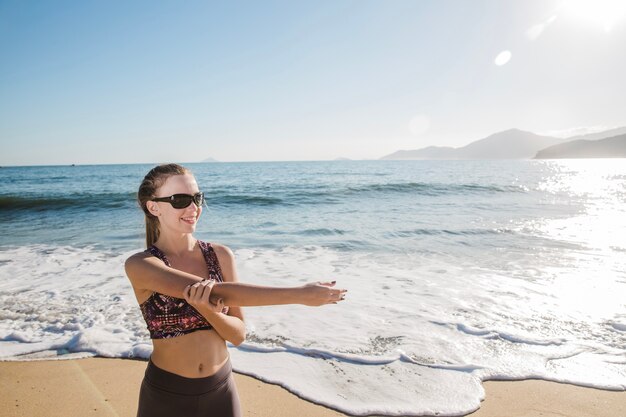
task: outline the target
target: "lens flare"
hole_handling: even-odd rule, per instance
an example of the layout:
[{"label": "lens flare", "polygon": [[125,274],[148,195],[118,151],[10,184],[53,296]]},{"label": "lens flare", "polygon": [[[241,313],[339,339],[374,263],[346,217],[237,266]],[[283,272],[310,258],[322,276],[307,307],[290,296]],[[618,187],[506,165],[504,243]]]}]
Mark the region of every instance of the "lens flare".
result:
[{"label": "lens flare", "polygon": [[511,60],[512,54],[510,51],[506,50],[501,52],[500,52],[495,59],[494,62],[497,66],[502,66],[506,64]]},{"label": "lens flare", "polygon": [[414,135],[420,135],[424,133],[429,130],[430,126],[430,121],[427,115],[422,114],[418,114],[412,118],[409,124],[409,128],[410,132]]}]

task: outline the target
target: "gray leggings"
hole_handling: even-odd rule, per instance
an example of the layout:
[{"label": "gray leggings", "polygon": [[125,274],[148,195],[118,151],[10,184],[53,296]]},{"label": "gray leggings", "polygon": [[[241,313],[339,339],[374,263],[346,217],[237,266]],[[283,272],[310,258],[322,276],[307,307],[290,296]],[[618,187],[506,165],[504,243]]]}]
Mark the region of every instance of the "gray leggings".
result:
[{"label": "gray leggings", "polygon": [[153,362],[149,360],[140,391],[137,417],[170,417],[174,416],[197,417],[241,417],[241,412],[238,395],[232,372],[232,367],[230,359],[213,375],[201,378],[188,378],[169,372],[157,367]]}]

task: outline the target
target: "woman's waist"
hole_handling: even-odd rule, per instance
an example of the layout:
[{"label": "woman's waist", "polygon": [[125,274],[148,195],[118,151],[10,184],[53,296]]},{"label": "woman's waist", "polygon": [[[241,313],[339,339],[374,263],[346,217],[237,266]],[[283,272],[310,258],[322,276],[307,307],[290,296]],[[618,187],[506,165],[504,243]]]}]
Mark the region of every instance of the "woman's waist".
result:
[{"label": "woman's waist", "polygon": [[221,387],[231,379],[232,367],[229,356],[225,362],[214,372],[210,375],[201,377],[189,377],[172,372],[157,366],[151,358],[146,369],[143,383],[148,385],[155,389],[175,394],[184,395],[201,395],[215,390]]},{"label": "woman's waist", "polygon": [[205,332],[196,332],[192,335],[187,335],[169,339],[157,339],[152,341],[154,347],[150,360],[158,367],[166,371],[188,378],[200,378],[209,376],[214,374],[227,362],[229,355],[225,341],[219,337],[214,337],[195,334]]}]

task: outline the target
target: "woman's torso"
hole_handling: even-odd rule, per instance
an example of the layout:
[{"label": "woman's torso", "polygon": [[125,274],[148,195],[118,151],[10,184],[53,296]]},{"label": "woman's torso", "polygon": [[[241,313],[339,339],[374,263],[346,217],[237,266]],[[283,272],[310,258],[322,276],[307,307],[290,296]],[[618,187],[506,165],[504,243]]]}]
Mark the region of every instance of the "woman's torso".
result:
[{"label": "woman's torso", "polygon": [[[154,349],[151,358],[152,362],[161,369],[189,378],[199,378],[209,376],[218,371],[228,358],[228,353],[225,341],[213,328],[209,330],[198,330],[191,333],[176,337],[160,339],[152,339]],[[204,278],[209,278],[209,273],[203,253],[197,244],[191,257],[186,260],[180,260],[170,255],[167,259],[171,267]],[[152,290],[134,289],[137,300],[140,305],[151,297],[154,292]]]}]

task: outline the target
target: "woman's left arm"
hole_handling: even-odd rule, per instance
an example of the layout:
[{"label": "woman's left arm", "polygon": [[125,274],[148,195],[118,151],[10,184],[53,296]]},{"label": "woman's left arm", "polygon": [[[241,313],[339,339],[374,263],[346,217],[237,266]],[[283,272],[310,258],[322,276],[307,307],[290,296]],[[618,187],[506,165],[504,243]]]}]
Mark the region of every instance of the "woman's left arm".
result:
[{"label": "woman's left arm", "polygon": [[245,325],[241,311],[241,307],[230,307],[227,313],[221,313],[224,306],[223,302],[220,298],[217,305],[212,305],[207,308],[200,308],[199,311],[207,320],[213,328],[223,339],[232,343],[233,345],[238,346],[245,341],[246,333]]},{"label": "woman's left arm", "polygon": [[[218,299],[217,305],[211,303],[207,308],[206,304],[200,305],[194,305],[194,299],[186,300],[203,315],[219,335],[225,340],[237,346],[244,342],[246,337],[246,331],[242,307],[230,306],[227,313],[222,313],[224,306],[222,299]],[[229,248],[225,246],[217,244],[211,244],[218,258],[224,282],[239,282],[236,267],[234,261],[234,256]]]}]

